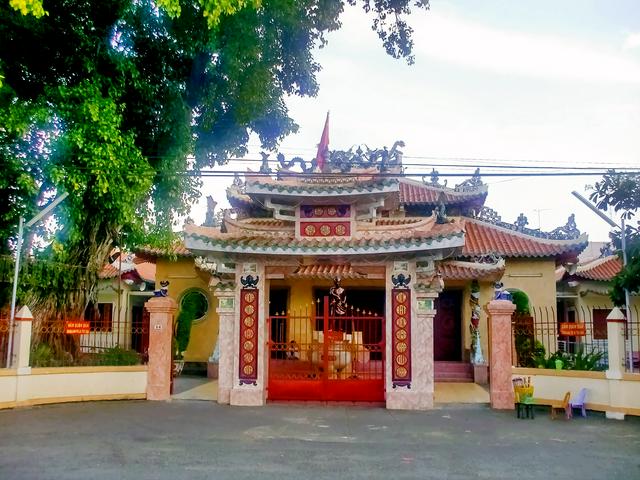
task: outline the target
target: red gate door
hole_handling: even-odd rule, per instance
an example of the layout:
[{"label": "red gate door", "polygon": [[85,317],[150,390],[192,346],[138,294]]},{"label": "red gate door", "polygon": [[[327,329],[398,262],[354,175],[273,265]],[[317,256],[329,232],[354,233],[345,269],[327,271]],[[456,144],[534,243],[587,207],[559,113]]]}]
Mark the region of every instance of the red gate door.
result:
[{"label": "red gate door", "polygon": [[348,315],[333,317],[329,315],[328,298],[325,297],[322,313],[314,316],[302,315],[270,316],[269,321],[269,371],[268,396],[270,400],[384,402],[384,317],[371,315],[367,312],[355,311]]}]

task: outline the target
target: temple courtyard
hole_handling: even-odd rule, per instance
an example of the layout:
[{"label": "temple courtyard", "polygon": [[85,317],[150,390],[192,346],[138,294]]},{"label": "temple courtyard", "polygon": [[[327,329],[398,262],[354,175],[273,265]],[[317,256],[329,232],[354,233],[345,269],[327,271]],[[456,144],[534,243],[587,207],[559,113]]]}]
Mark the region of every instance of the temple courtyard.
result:
[{"label": "temple courtyard", "polygon": [[606,420],[602,414],[589,412],[587,419],[577,416],[571,420],[550,419],[548,408],[538,407],[534,420],[517,419],[513,411],[494,411],[481,404],[443,404],[431,411],[394,411],[376,407],[287,404],[270,404],[265,407],[232,407],[208,401],[174,400],[167,402],[124,401],[63,404],[0,411],[0,475],[1,479],[168,479],[193,478],[213,479],[386,478],[454,479],[481,478],[494,479],[591,478],[623,479],[640,478],[640,417],[629,417],[624,421]]}]

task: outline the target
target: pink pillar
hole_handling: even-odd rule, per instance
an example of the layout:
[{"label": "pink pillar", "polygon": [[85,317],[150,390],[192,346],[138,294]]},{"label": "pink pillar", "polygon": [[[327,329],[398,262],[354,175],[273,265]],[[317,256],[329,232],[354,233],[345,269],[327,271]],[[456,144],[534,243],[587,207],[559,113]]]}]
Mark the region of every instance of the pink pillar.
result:
[{"label": "pink pillar", "polygon": [[147,396],[147,400],[170,400],[170,388],[172,369],[172,359],[171,350],[173,322],[173,316],[177,309],[177,303],[170,297],[152,297],[144,306],[150,313],[149,350]]},{"label": "pink pillar", "polygon": [[495,409],[514,409],[514,396],[512,384],[511,334],[511,316],[516,307],[513,303],[507,300],[494,300],[485,305],[489,318],[490,377],[490,399],[491,407]]}]

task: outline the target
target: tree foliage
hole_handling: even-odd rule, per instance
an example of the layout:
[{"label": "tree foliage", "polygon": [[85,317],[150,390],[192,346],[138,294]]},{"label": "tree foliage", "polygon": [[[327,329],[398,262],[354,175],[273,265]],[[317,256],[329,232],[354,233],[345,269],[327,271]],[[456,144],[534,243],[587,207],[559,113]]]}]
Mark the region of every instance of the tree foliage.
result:
[{"label": "tree foliage", "polygon": [[[627,222],[626,229],[626,241],[627,265],[614,279],[610,294],[615,305],[622,306],[625,302],[624,289],[634,292],[640,292],[640,222],[634,218],[640,206],[640,174],[621,174],[611,170],[601,180],[595,184],[590,198],[600,209],[606,210],[611,206],[616,212],[620,212]],[[621,231],[613,232],[612,238],[614,245],[621,250]]]},{"label": "tree foliage", "polygon": [[[327,32],[340,28],[340,16],[346,4],[359,5],[373,17],[373,25],[390,55],[411,60],[411,29],[405,21],[413,6],[428,8],[427,2],[403,0],[159,0],[70,0],[64,1],[12,0],[0,3],[0,164],[5,173],[0,180],[0,191],[7,200],[0,207],[0,249],[10,250],[20,216],[29,217],[63,190],[69,192],[69,197],[56,211],[55,239],[44,253],[50,260],[87,267],[86,289],[90,292],[96,276],[112,246],[168,238],[172,228],[199,194],[198,170],[225,162],[229,156],[245,154],[250,132],[256,133],[265,149],[274,149],[285,136],[298,130],[284,103],[288,95],[315,96],[318,90],[316,75],[321,66],[314,60],[314,48],[325,45]],[[47,299],[39,295],[35,303],[47,303]]]}]

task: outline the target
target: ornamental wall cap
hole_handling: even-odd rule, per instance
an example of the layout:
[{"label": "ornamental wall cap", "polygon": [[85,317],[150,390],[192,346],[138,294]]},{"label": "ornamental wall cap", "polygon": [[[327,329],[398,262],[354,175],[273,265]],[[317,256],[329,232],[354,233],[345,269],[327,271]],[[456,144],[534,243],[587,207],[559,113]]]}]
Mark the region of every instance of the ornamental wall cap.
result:
[{"label": "ornamental wall cap", "polygon": [[174,313],[179,308],[176,302],[173,298],[168,296],[163,297],[151,297],[145,304],[145,309],[151,313]]}]

